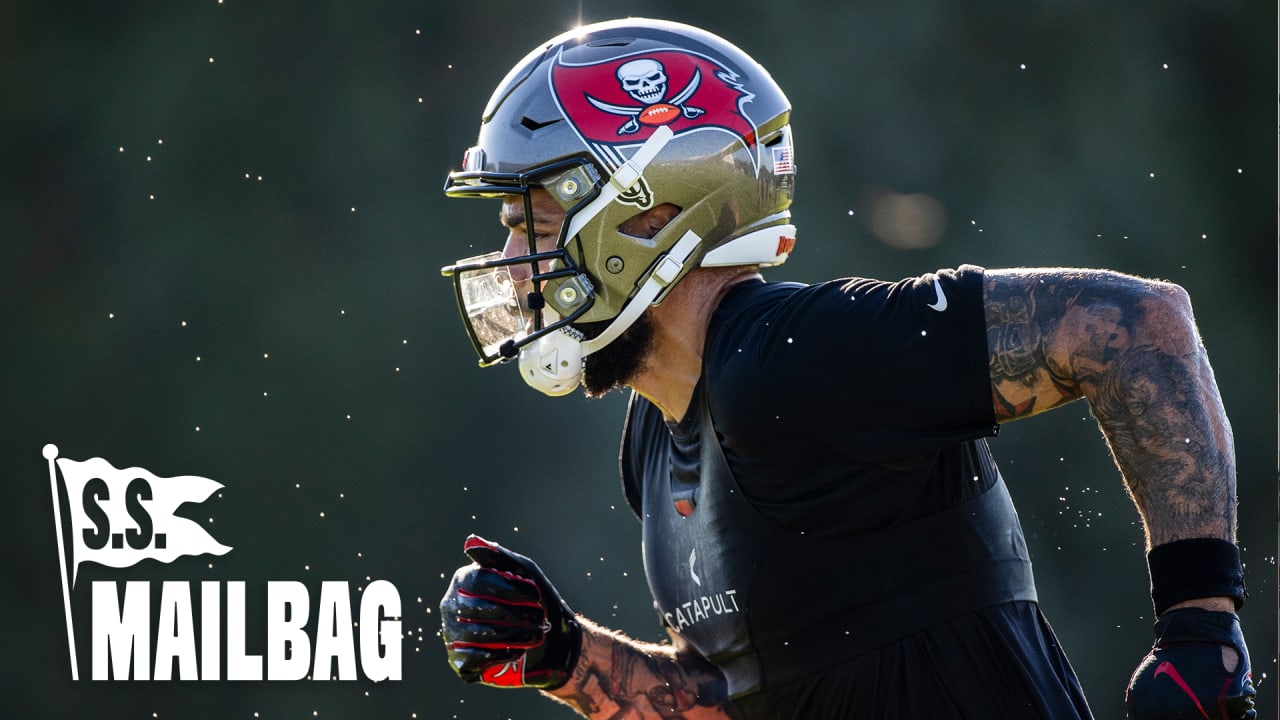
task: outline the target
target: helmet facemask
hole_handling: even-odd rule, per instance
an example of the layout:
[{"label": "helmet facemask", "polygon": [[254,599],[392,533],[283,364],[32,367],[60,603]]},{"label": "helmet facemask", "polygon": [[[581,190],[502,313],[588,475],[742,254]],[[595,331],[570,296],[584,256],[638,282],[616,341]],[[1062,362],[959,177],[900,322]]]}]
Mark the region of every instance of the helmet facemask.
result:
[{"label": "helmet facemask", "polygon": [[[523,205],[526,224],[527,253],[506,257],[501,251],[465,258],[441,270],[443,275],[453,278],[457,302],[473,344],[481,359],[482,367],[516,358],[521,348],[548,333],[567,327],[590,307],[594,299],[592,284],[571,256],[566,243],[572,217],[599,195],[598,172],[585,160],[562,162],[526,173],[503,175],[463,170],[450,176],[446,192],[452,197],[493,197],[518,196]],[[554,249],[540,251],[531,225],[534,219],[532,193],[536,188],[548,188],[566,212]],[[517,297],[517,288],[509,270],[516,265],[527,265],[532,288],[524,298]],[[554,305],[549,307],[544,292],[554,282]]]},{"label": "helmet facemask", "polygon": [[[669,128],[660,128],[605,181],[589,162],[580,159],[563,161],[525,173],[504,174],[467,170],[451,174],[445,189],[450,196],[491,197],[518,194],[524,206],[528,255],[508,257],[495,253],[469,258],[442,269],[443,274],[454,278],[456,297],[470,336],[484,366],[519,357],[523,375],[528,383],[548,394],[566,394],[578,385],[583,358],[610,343],[630,326],[650,303],[656,302],[700,243],[692,232],[652,270],[629,310],[617,314],[598,336],[588,339],[570,325],[591,310],[597,296],[591,277],[583,270],[579,234],[617,200],[641,184],[645,168],[673,137]],[[539,252],[531,226],[534,218],[532,196],[534,188],[546,189],[566,210],[554,250]],[[529,264],[533,288],[521,304],[508,268],[517,264]],[[469,150],[464,165],[483,151]]]}]

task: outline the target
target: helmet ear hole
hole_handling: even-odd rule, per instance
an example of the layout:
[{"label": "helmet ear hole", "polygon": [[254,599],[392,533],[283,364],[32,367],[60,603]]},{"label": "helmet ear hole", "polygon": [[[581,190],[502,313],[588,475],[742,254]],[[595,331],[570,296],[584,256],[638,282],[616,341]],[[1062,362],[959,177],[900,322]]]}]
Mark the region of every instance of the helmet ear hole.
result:
[{"label": "helmet ear hole", "polygon": [[683,209],[671,203],[663,203],[654,207],[636,214],[618,226],[618,232],[631,237],[642,239],[652,239],[664,227],[677,217]]}]

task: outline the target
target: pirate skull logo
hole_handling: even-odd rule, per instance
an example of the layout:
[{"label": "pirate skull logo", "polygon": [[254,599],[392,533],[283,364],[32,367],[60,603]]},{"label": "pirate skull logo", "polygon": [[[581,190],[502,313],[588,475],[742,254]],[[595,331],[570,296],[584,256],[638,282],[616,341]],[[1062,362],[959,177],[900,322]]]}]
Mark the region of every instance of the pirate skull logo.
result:
[{"label": "pirate skull logo", "polygon": [[624,92],[642,105],[638,106],[620,105],[609,103],[588,95],[587,99],[594,107],[609,113],[630,118],[617,129],[617,135],[633,134],[643,125],[666,125],[682,117],[692,119],[704,114],[706,110],[686,104],[697,90],[701,81],[701,71],[696,69],[685,88],[667,101],[669,78],[663,63],[651,58],[639,58],[628,61],[617,68],[616,77]]},{"label": "pirate skull logo", "polygon": [[662,101],[666,94],[668,78],[663,65],[657,60],[642,58],[625,63],[617,69],[617,77],[624,91],[637,101],[649,105]]}]

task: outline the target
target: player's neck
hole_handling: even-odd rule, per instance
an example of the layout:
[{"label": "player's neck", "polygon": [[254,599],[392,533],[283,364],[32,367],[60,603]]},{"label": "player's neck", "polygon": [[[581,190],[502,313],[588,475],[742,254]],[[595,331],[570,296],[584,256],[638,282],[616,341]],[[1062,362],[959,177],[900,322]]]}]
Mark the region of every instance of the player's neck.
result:
[{"label": "player's neck", "polygon": [[711,316],[730,286],[745,280],[760,277],[753,269],[741,268],[739,273],[727,268],[714,271],[696,270],[676,286],[660,305],[650,308],[654,323],[653,350],[644,367],[628,385],[655,404],[668,420],[678,421],[684,418],[702,371],[703,350]]}]

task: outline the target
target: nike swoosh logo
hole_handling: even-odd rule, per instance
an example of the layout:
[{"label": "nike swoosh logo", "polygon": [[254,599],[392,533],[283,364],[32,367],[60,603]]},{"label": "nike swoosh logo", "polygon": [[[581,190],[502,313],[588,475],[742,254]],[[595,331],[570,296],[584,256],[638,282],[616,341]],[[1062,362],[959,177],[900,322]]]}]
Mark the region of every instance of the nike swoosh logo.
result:
[{"label": "nike swoosh logo", "polygon": [[1166,675],[1186,693],[1191,699],[1203,717],[1207,720],[1212,720],[1203,707],[1195,694],[1171,662],[1165,661],[1159,665],[1153,675],[1153,678],[1158,677],[1163,674]]},{"label": "nike swoosh logo", "polygon": [[936,303],[927,305],[929,308],[941,313],[946,310],[948,306],[948,300],[940,284],[939,280],[936,277],[933,281],[933,285],[937,298]]},{"label": "nike swoosh logo", "polygon": [[701,581],[694,569],[696,560],[696,547],[691,552],[689,559],[689,569],[692,578],[697,585],[701,585]]}]

